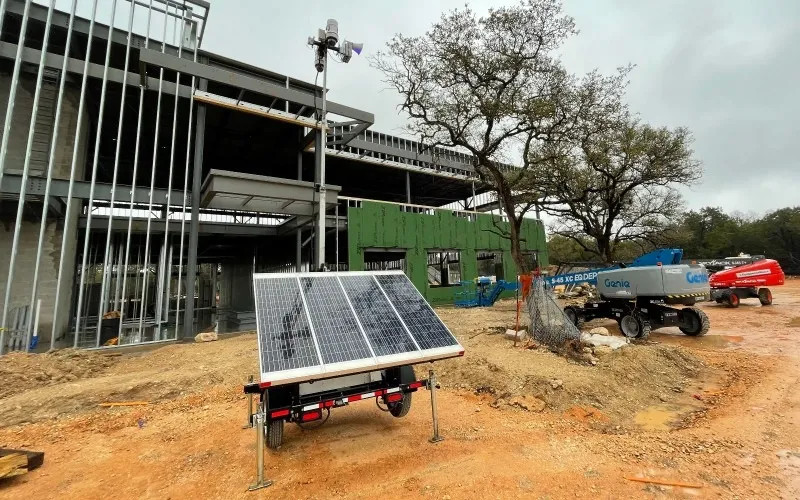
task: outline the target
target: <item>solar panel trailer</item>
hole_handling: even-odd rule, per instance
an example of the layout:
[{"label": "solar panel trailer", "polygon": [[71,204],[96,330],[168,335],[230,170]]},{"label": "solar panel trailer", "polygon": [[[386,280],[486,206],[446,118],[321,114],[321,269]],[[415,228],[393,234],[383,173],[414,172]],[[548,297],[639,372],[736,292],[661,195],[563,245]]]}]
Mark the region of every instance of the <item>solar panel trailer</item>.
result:
[{"label": "solar panel trailer", "polygon": [[[304,423],[326,419],[332,407],[345,406],[351,402],[374,398],[394,416],[402,417],[409,411],[412,393],[421,387],[432,389],[433,379],[417,380],[411,365],[461,356],[465,350],[402,271],[354,271],[349,272],[253,274],[259,348],[260,382],[246,385],[244,392],[261,395],[260,411],[266,427],[265,436],[268,446],[274,449],[282,444],[283,426],[286,421]],[[439,439],[434,421],[434,438]]]}]

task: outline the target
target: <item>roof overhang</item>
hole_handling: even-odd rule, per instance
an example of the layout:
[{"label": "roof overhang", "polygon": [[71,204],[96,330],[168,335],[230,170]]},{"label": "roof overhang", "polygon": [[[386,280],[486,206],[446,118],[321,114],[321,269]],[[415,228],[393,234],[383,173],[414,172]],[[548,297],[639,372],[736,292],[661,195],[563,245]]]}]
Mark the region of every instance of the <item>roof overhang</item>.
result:
[{"label": "roof overhang", "polygon": [[[313,182],[302,181],[219,170],[212,169],[204,181],[201,192],[201,207],[210,208],[287,215],[297,215],[310,216],[316,213],[316,208],[319,198],[319,192]],[[341,186],[326,185],[326,207],[336,206]]]}]

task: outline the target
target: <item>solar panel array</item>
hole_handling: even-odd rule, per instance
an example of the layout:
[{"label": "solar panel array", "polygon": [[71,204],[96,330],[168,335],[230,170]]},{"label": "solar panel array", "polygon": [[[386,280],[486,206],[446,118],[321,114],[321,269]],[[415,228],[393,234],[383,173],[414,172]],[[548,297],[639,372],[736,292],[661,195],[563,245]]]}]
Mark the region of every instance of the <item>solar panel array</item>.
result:
[{"label": "solar panel array", "polygon": [[462,347],[405,275],[400,271],[359,272],[254,274],[254,286],[262,382],[270,382],[274,385],[329,377],[463,355]]}]

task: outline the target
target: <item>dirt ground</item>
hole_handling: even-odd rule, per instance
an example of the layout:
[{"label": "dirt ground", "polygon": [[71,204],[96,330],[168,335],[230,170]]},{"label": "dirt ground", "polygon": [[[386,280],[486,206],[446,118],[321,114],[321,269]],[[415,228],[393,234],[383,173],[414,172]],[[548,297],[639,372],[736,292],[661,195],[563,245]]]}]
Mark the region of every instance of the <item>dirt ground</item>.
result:
[{"label": "dirt ground", "polygon": [[[333,411],[327,424],[310,431],[287,425],[283,448],[266,456],[267,475],[275,484],[258,492],[246,492],[255,475],[255,430],[244,429],[246,402],[240,386],[257,368],[255,335],[245,334],[210,343],[173,345],[139,353],[66,351],[45,355],[9,355],[0,359],[0,446],[45,451],[45,465],[37,471],[0,483],[0,498],[234,498],[370,498],[387,495],[403,498],[784,498],[800,498],[800,280],[774,290],[775,305],[763,308],[751,299],[735,310],[709,303],[702,306],[711,318],[711,332],[703,338],[685,337],[676,328],[655,331],[649,341],[599,356],[596,366],[565,359],[544,349],[516,347],[501,334],[514,323],[514,302],[504,301],[492,308],[468,310],[441,308],[437,311],[467,349],[465,357],[434,364],[443,386],[439,394],[440,431],[446,440],[431,445],[430,405],[427,391],[416,392],[410,415],[400,420],[381,412],[369,400]],[[146,407],[100,408],[100,401],[150,400]],[[633,481],[632,477],[691,483],[699,488],[662,486]],[[619,335],[614,322],[594,321],[586,327],[602,326]],[[420,376],[427,372],[428,365],[416,367]]]}]

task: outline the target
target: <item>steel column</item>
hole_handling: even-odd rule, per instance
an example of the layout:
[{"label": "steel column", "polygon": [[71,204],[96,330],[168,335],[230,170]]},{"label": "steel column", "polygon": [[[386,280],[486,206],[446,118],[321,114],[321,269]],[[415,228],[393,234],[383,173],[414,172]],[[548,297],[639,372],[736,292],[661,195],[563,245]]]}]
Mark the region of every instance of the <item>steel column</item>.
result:
[{"label": "steel column", "polygon": [[[97,6],[97,0],[94,0],[88,36],[78,109],[77,123],[71,163],[69,185],[67,197],[67,207],[65,211],[68,221],[72,211],[73,199],[72,195],[74,187],[78,156],[80,145],[81,126],[83,118],[88,72],[91,54],[91,43],[94,29]],[[59,267],[55,295],[52,330],[52,335],[55,336],[58,323],[59,306],[63,275],[66,271],[65,266],[66,247],[68,239],[71,235],[65,226],[62,236]],[[73,343],[73,347],[77,347],[78,339],[76,333]],[[81,271],[85,271],[85,253]],[[76,307],[76,318],[80,317],[80,310]],[[82,294],[82,289],[79,285],[77,293]],[[79,327],[77,321],[75,327]]]},{"label": "steel column", "polygon": [[[192,201],[187,269],[186,300],[183,338],[194,336],[194,299],[197,268],[197,253],[199,222],[199,209],[202,174],[206,108],[206,104],[198,103],[197,108],[197,120],[195,128],[195,143],[192,188]],[[200,90],[205,90],[207,83],[204,79],[199,79],[198,86]]]},{"label": "steel column", "polygon": [[[44,61],[40,61],[37,77],[33,104],[24,160],[22,176],[22,185],[20,190],[16,216],[7,276],[6,290],[3,305],[3,313],[0,328],[5,328],[16,266],[16,259],[17,255],[26,194],[25,189],[29,172],[34,137],[39,108],[39,104],[44,70]],[[48,45],[55,0],[51,0],[48,12],[43,39],[43,54]],[[29,306],[25,323],[26,329],[25,339],[27,343],[27,333],[31,328],[33,308]],[[10,131],[11,123],[6,123],[5,133],[3,139],[7,147],[7,137]],[[0,338],[0,355],[4,348],[4,342]],[[20,46],[25,45],[22,37],[19,42]],[[9,110],[12,105],[9,99]]]},{"label": "steel column", "polygon": [[[105,278],[106,270],[110,268],[107,264],[110,256],[109,249],[112,245],[111,239],[112,233],[111,229],[114,215],[114,207],[119,165],[125,109],[125,100],[128,86],[123,84],[121,95],[116,145],[112,179],[111,195],[109,215],[109,229],[106,234],[104,261],[103,273]],[[124,71],[127,72],[129,64],[135,3],[131,3],[129,14]],[[97,333],[98,343],[98,347],[103,316],[107,306],[107,302],[104,302],[98,311]],[[105,300],[106,288],[106,282],[104,278],[101,293],[101,300]],[[112,27],[114,18],[112,14]],[[109,39],[109,47],[112,43]],[[87,226],[87,235],[89,229]]]},{"label": "steel column", "polygon": [[[130,254],[130,249],[133,218],[133,212],[137,180],[137,175],[139,159],[142,117],[145,91],[145,87],[141,86],[140,91],[137,120],[136,137],[132,175],[131,197],[130,201],[128,219],[128,225],[126,238],[125,257],[124,267],[126,271],[123,278],[123,282],[122,293],[123,297],[127,297],[127,270]],[[144,46],[148,48],[150,39],[150,30],[152,15],[152,0],[151,0],[148,11],[146,35]],[[137,273],[134,294],[134,298],[139,296],[138,292],[140,263],[141,261],[141,248],[137,244]],[[118,337],[121,341],[122,330],[122,326],[124,319],[124,314],[120,319]],[[142,313],[141,303],[139,306],[134,308],[134,316],[138,309],[140,317]]]},{"label": "steel column", "polygon": [[[98,119],[96,131],[94,153],[92,164],[91,182],[89,200],[87,214],[87,224],[84,235],[83,258],[85,262],[89,247],[91,228],[91,222],[92,212],[94,205],[94,189],[96,181],[99,158],[99,153],[101,138],[102,136],[106,94],[107,90],[107,74],[110,61],[110,57],[112,45],[110,38],[107,42],[107,47],[104,62],[104,75],[101,86],[101,90]],[[116,10],[117,0],[113,0],[109,25],[113,26]],[[79,311],[84,297],[79,290],[78,305]],[[96,346],[99,347],[100,337],[100,332],[98,328],[96,335]],[[77,344],[77,338],[79,334],[78,328],[75,332],[76,337],[75,341]],[[98,310],[98,319],[102,316],[101,310]],[[80,315],[76,319],[76,323],[80,324]]]},{"label": "steel column", "polygon": [[410,172],[406,171],[406,202],[410,204],[412,203],[411,192],[411,187]]}]

